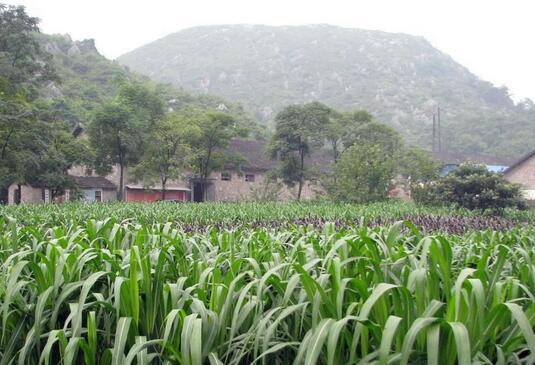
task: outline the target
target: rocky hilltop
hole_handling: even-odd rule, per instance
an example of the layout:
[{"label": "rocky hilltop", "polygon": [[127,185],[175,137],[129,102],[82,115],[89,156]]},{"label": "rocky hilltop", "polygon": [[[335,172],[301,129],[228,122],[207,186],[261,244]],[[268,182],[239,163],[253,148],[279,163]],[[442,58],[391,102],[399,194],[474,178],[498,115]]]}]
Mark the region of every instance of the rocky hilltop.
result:
[{"label": "rocky hilltop", "polygon": [[408,35],[321,25],[275,27],[258,25],[224,25],[196,27],[178,32],[139,48],[118,58],[120,63],[155,80],[170,83],[198,93],[212,93],[242,103],[260,119],[269,123],[279,109],[288,104],[318,100],[341,110],[366,109],[372,112],[378,120],[385,122],[402,132],[407,141],[427,148],[431,146],[432,115],[440,105],[442,113],[442,132],[444,149],[515,156],[530,150],[535,143],[535,108],[528,102],[517,105],[510,99],[506,87],[498,88],[480,79],[446,54],[436,49],[425,38]]}]

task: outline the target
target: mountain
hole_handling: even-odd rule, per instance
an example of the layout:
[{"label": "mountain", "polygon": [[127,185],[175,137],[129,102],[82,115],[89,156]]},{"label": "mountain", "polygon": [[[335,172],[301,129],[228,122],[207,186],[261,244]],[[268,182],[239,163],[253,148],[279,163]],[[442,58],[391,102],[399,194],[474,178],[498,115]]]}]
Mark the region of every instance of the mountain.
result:
[{"label": "mountain", "polygon": [[239,105],[228,101],[220,97],[208,94],[196,95],[166,84],[158,84],[152,81],[147,77],[128,70],[126,67],[101,55],[96,48],[94,40],[90,39],[79,41],[72,40],[69,35],[49,35],[37,32],[36,36],[44,50],[52,55],[52,63],[57,74],[58,80],[47,84],[42,93],[44,100],[52,105],[56,119],[62,119],[70,123],[74,127],[78,125],[86,125],[90,120],[94,111],[107,99],[115,96],[122,81],[127,80],[145,83],[156,90],[167,103],[168,110],[178,110],[186,106],[222,110],[233,114],[236,118],[254,129],[254,118]]},{"label": "mountain", "polygon": [[438,105],[441,109],[442,145],[446,150],[514,156],[527,152],[535,143],[535,106],[530,102],[515,105],[509,96],[506,87],[498,88],[480,79],[445,53],[438,50],[422,37],[366,30],[350,29],[326,25],[292,26],[277,27],[258,25],[221,25],[190,28],[167,36],[119,57],[118,62],[157,81],[166,82],[200,94],[212,93],[243,104],[246,108],[268,124],[285,105],[317,100],[342,110],[367,109],[378,119],[398,129],[408,142],[427,148],[431,148],[432,116]]}]

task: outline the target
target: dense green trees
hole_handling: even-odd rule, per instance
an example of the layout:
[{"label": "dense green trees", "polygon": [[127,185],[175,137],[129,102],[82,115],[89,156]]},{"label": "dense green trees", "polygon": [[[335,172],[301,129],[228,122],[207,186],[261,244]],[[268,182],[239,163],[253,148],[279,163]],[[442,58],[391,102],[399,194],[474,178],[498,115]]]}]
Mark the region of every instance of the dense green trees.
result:
[{"label": "dense green trees", "polygon": [[205,197],[208,179],[213,170],[228,163],[235,162],[231,160],[236,156],[229,156],[224,153],[223,149],[228,146],[232,138],[246,133],[246,131],[236,125],[236,122],[232,115],[220,112],[196,110],[190,110],[188,117],[190,123],[196,127],[199,133],[196,137],[191,140],[192,152],[192,162],[191,167],[193,173],[201,187],[203,201]]},{"label": "dense green trees", "polygon": [[333,199],[337,201],[341,201],[361,203],[384,200],[387,196],[388,188],[393,177],[395,161],[392,157],[386,154],[382,145],[369,142],[365,142],[360,144],[356,144],[348,148],[334,168],[334,173],[338,176],[336,184],[330,186],[330,194]]},{"label": "dense green trees", "polygon": [[142,181],[145,185],[152,186],[155,182],[159,182],[161,187],[161,199],[165,201],[167,182],[171,179],[178,179],[187,168],[191,168],[193,161],[194,147],[193,142],[199,140],[201,134],[201,130],[192,117],[192,113],[188,111],[182,111],[167,114],[166,116],[154,123],[148,135],[148,141],[144,152],[139,163],[133,168],[133,176]]},{"label": "dense green trees", "polygon": [[[205,185],[210,171],[224,160],[220,150],[225,147],[233,136],[242,135],[249,126],[257,135],[263,133],[240,107],[211,96],[196,97],[164,85],[157,85],[109,62],[99,55],[91,41],[73,42],[68,37],[39,35],[38,20],[27,15],[23,7],[0,5],[0,201],[7,201],[7,187],[13,183],[49,187],[53,197],[63,193],[66,188],[76,188],[66,172],[75,164],[84,164],[103,174],[110,172],[115,164],[119,166],[119,199],[123,197],[126,167],[138,165],[137,172],[143,170],[143,180],[149,182],[157,177],[165,186],[167,179],[175,178],[187,164]],[[74,136],[72,130],[76,127],[85,130],[89,138]],[[180,114],[164,116],[164,105]],[[61,80],[56,76],[56,70],[60,70]],[[46,53],[43,48],[50,49],[53,55]],[[191,106],[198,107],[194,112]]]},{"label": "dense green trees", "polygon": [[140,159],[147,143],[151,143],[146,138],[156,122],[163,114],[163,105],[154,92],[144,85],[139,83],[126,83],[120,88],[117,98],[108,101],[96,112],[95,117],[88,130],[91,145],[96,153],[94,165],[98,173],[110,173],[114,165],[118,165],[119,173],[118,200],[124,199],[125,171],[126,167],[136,164]]},{"label": "dense green trees", "polygon": [[[316,179],[321,181],[323,187],[334,200],[365,202],[383,199],[387,197],[388,188],[398,169],[398,163],[403,153],[403,145],[399,134],[390,127],[373,121],[371,116],[367,111],[339,112],[319,103],[315,102],[310,104],[288,106],[276,116],[276,130],[271,143],[270,150],[272,157],[277,157],[280,161],[278,175],[289,187],[298,184],[297,201],[301,196],[303,184],[306,179]],[[321,159],[326,147],[330,150],[331,164],[323,167],[314,175],[307,163],[307,158],[314,154]]]},{"label": "dense green trees", "polygon": [[326,138],[327,143],[331,149],[334,163],[337,163],[340,156],[346,148],[350,147],[354,143],[353,139],[360,127],[372,121],[372,115],[365,111],[345,112],[339,112],[332,110],[330,114],[329,122],[322,131],[322,135]]},{"label": "dense green trees", "polygon": [[439,168],[439,164],[433,160],[428,152],[417,147],[410,147],[405,149],[403,154],[401,157],[399,166],[401,175],[412,183],[426,182],[434,179],[438,177]]},{"label": "dense green trees", "polygon": [[326,184],[327,190],[333,199],[338,201],[367,202],[382,200],[387,197],[389,187],[397,171],[398,162],[402,154],[402,144],[398,133],[386,126],[376,122],[368,120],[350,127],[344,137],[344,151],[338,161],[333,168],[334,179],[332,184]]},{"label": "dense green trees", "polygon": [[[290,187],[298,183],[297,200],[301,195],[301,188],[306,179],[319,180],[323,188],[332,199],[340,201],[365,202],[387,199],[388,191],[394,179],[398,175],[409,181],[425,181],[435,177],[437,173],[437,166],[424,151],[413,147],[405,148],[399,134],[390,127],[374,121],[372,115],[365,111],[340,112],[319,103],[311,103],[302,105],[292,105],[287,107],[276,116],[276,130],[270,146],[271,157],[277,157],[280,161],[277,175]],[[315,158],[321,160],[323,165],[318,171],[312,171],[309,165]],[[325,158],[326,150],[331,161],[330,165],[326,163]]]},{"label": "dense green trees", "polygon": [[70,183],[66,173],[71,164],[81,162],[80,155],[73,150],[81,150],[77,147],[71,148],[75,142],[69,128],[59,121],[51,111],[49,104],[39,99],[39,90],[47,83],[57,79],[50,62],[51,56],[43,51],[35,37],[35,33],[39,31],[37,19],[27,15],[23,7],[7,6],[0,3],[0,177],[0,201],[7,201],[7,187],[12,183],[23,184],[30,184],[50,187],[53,195],[64,190]]},{"label": "dense green trees", "polygon": [[279,158],[281,165],[279,171],[279,175],[287,185],[292,186],[298,183],[297,200],[300,200],[304,183],[308,172],[305,162],[305,158],[310,155],[312,149],[321,147],[324,141],[323,133],[326,129],[330,121],[333,110],[323,104],[316,102],[303,105],[292,105],[287,107],[278,114],[275,119],[276,123],[276,129],[270,147],[270,152],[273,158]]}]

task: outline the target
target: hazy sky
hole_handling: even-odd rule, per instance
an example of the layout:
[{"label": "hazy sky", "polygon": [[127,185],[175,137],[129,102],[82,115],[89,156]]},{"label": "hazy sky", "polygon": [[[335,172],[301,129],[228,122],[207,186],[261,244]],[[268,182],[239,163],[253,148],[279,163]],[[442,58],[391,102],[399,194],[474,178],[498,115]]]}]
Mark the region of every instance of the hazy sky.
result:
[{"label": "hazy sky", "polygon": [[0,0],[7,3],[25,5],[31,15],[41,18],[41,29],[47,33],[68,33],[75,39],[94,38],[100,52],[112,59],[128,51],[171,33],[192,26],[212,24],[228,24],[239,23],[279,25],[294,25],[316,23],[325,23],[349,27],[407,33],[424,36],[435,46],[448,54],[482,78],[492,82],[498,86],[507,85],[517,100],[526,96],[535,100],[535,1],[531,0],[329,0],[322,1],[312,0],[147,0]]}]

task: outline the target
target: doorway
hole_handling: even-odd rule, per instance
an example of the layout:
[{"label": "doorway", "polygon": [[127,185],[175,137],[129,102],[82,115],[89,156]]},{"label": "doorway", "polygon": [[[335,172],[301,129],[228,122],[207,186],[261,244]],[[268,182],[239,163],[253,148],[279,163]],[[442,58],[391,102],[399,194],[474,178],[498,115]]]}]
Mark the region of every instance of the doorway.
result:
[{"label": "doorway", "polygon": [[201,183],[194,183],[193,192],[193,201],[196,202],[204,202],[203,191]]}]

